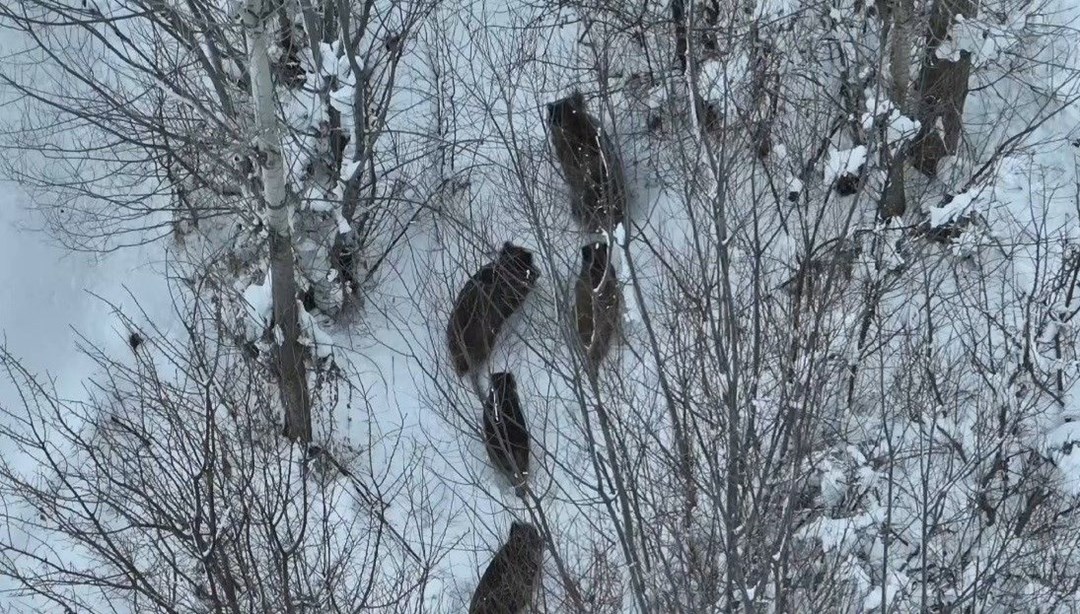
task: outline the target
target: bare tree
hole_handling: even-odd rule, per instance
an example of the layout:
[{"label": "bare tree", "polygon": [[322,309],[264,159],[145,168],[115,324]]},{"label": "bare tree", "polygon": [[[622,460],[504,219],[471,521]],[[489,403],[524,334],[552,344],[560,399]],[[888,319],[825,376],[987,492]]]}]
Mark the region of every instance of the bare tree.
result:
[{"label": "bare tree", "polygon": [[[81,3],[22,0],[0,8],[0,17],[11,31],[21,60],[6,64],[0,79],[19,93],[26,108],[19,125],[9,127],[5,145],[27,155],[5,159],[4,173],[30,189],[62,241],[75,249],[106,250],[171,234],[180,240],[194,232],[197,245],[224,251],[234,263],[247,255],[233,252],[235,244],[267,242],[260,204],[262,154],[256,150],[249,50],[236,13],[200,3],[176,5],[127,0],[107,8]],[[298,259],[298,283],[324,313],[334,316],[348,296],[361,295],[389,251],[399,244],[403,226],[423,212],[427,187],[410,179],[417,173],[416,152],[405,152],[388,143],[398,133],[399,65],[414,32],[435,6],[430,0],[345,4],[329,0],[320,2],[290,1],[276,6],[266,31],[286,185],[293,194],[294,246]],[[124,67],[122,73],[105,73],[94,68],[104,64]]]},{"label": "bare tree", "polygon": [[[264,275],[273,280],[272,357],[282,392],[286,434],[299,441],[310,441],[309,358],[300,344],[302,314],[296,301],[321,318],[336,316],[344,304],[357,304],[379,268],[426,206],[425,185],[405,191],[416,159],[381,143],[391,129],[399,63],[411,32],[430,11],[431,1],[370,3],[355,7],[333,1],[244,6],[237,16],[201,3],[174,6],[140,0],[126,0],[106,9],[94,4],[25,0],[0,8],[0,20],[21,34],[26,54],[39,64],[9,66],[0,75],[28,103],[24,123],[14,131],[12,144],[28,154],[6,158],[7,172],[30,189],[63,242],[79,249],[111,249],[168,235],[187,240],[184,258],[209,263],[216,279],[257,282]],[[124,67],[121,73],[94,71],[100,61]],[[214,287],[221,296],[234,293],[232,281]],[[371,19],[376,8],[388,19]]]},{"label": "bare tree", "polygon": [[[82,348],[97,366],[85,401],[69,401],[23,367],[6,349],[0,349],[0,365],[21,396],[21,405],[4,407],[0,437],[11,454],[0,465],[6,531],[0,539],[0,574],[18,588],[12,603],[46,611],[221,612],[293,612],[420,611],[424,581],[440,551],[414,536],[407,539],[385,513],[390,501],[402,495],[400,483],[386,485],[377,468],[360,461],[369,451],[331,443],[315,449],[281,444],[271,409],[274,394],[262,368],[217,338],[222,313],[207,300],[177,297],[182,333],[176,337],[152,325],[138,330],[145,341],[132,347],[132,356],[112,356],[90,345]],[[365,401],[329,379],[314,392],[324,404],[341,397],[360,407]]]},{"label": "bare tree", "polygon": [[[432,504],[410,528],[443,535],[474,568],[451,556],[440,596],[458,606],[467,603],[512,522],[533,524],[545,547],[535,610],[552,612],[863,611],[1073,608],[1080,543],[1074,533],[1078,501],[1068,465],[1074,447],[1076,310],[1075,173],[1052,154],[1069,132],[1062,115],[1075,104],[1079,72],[1060,55],[1070,30],[1017,22],[1015,32],[990,30],[999,57],[957,35],[953,51],[970,53],[964,149],[934,182],[907,172],[910,143],[930,133],[912,97],[926,93],[908,72],[917,50],[910,40],[931,5],[913,1],[882,15],[882,4],[806,5],[729,3],[707,7],[716,49],[697,41],[694,2],[682,3],[684,27],[672,37],[671,7],[639,2],[493,4],[447,0],[420,28],[421,51],[402,77],[415,99],[400,123],[421,137],[398,147],[424,161],[420,185],[440,187],[418,200],[407,182],[395,194],[432,216],[406,215],[408,235],[378,276],[386,294],[371,292],[370,347],[390,355],[354,381],[389,389],[385,403],[403,414],[385,421],[415,439],[402,458],[424,457],[413,475]],[[478,390],[455,375],[444,340],[454,295],[506,240],[534,252],[541,281],[495,337],[493,350],[477,368],[482,395],[489,373],[513,373],[529,440],[529,475],[514,493],[487,460]],[[570,191],[554,160],[543,107],[577,88],[623,160],[629,202],[621,231],[586,233],[571,217]],[[599,367],[592,370],[575,325],[573,291],[585,244],[608,243],[622,308],[619,334]],[[415,558],[398,551],[392,557],[428,570],[434,547]],[[1043,87],[1029,77],[1050,65],[1061,71]],[[300,6],[307,33],[321,20]],[[1035,10],[1003,0],[994,11]],[[1064,174],[1058,185],[1040,170],[1049,166]],[[671,57],[686,59],[686,70],[671,70]]]}]

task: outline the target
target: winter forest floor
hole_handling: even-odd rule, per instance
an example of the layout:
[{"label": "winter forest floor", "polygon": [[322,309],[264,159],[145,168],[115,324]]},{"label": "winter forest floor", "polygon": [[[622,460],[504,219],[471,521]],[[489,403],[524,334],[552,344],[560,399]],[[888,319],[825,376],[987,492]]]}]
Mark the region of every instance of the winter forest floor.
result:
[{"label": "winter forest floor", "polygon": [[[1078,611],[1080,598],[1080,474],[1080,406],[1075,324],[1080,255],[1079,84],[1057,91],[1059,73],[1079,69],[1080,36],[1023,33],[1017,20],[994,25],[977,54],[963,150],[931,182],[908,168],[908,225],[978,219],[950,245],[909,240],[898,221],[879,223],[873,191],[881,189],[884,171],[864,144],[830,133],[806,185],[794,176],[804,153],[821,141],[811,102],[842,71],[828,52],[836,31],[806,32],[806,40],[776,44],[790,57],[778,62],[791,101],[776,116],[777,145],[760,165],[745,147],[733,154],[705,144],[696,114],[676,112],[679,82],[642,94],[626,83],[647,64],[617,35],[611,61],[618,91],[600,92],[583,26],[552,7],[489,1],[443,3],[401,67],[389,115],[394,155],[405,201],[444,179],[463,180],[464,189],[428,193],[420,215],[393,211],[391,228],[404,237],[373,275],[361,298],[339,317],[311,316],[313,354],[343,380],[313,407],[315,439],[367,485],[378,484],[381,508],[339,483],[323,491],[326,544],[354,540],[353,520],[377,517],[405,545],[370,562],[380,598],[398,572],[418,583],[407,607],[379,602],[379,612],[464,612],[481,573],[517,518],[540,526],[550,546],[535,612],[633,612],[704,612],[729,557],[745,556],[760,585],[738,597],[769,611],[875,611],[885,601],[901,612],[958,602],[977,611]],[[147,356],[186,340],[177,279],[225,259],[233,226],[207,227],[181,245],[171,237],[102,254],[70,251],[45,233],[24,189],[0,182],[0,344],[36,375],[54,378],[57,397],[86,401],[86,381],[111,376],[77,348],[89,345],[123,365],[135,364],[131,325],[144,332]],[[610,353],[595,388],[584,384],[567,335],[570,293],[586,240],[567,215],[565,186],[551,158],[543,106],[578,87],[610,104],[628,180],[634,231],[613,261],[624,284],[623,340]],[[528,497],[520,498],[489,464],[479,432],[481,406],[472,387],[449,370],[443,333],[454,295],[505,240],[535,251],[542,280],[497,346],[486,371],[515,373],[531,431],[535,461]],[[807,252],[829,243],[859,244],[832,296],[799,313],[782,289]],[[271,294],[263,256],[242,263],[229,291],[245,302],[238,318],[253,340],[267,329]],[[751,63],[739,47],[724,61],[706,65],[709,100],[728,101]],[[863,99],[867,123],[884,122],[885,143],[911,137],[911,120],[876,105]],[[1031,23],[1072,24],[1080,8],[1052,2]],[[0,612],[47,611],[30,596],[5,600],[9,579],[0,577]],[[1056,112],[1026,134],[1025,148],[996,156],[997,145],[1052,109]],[[762,3],[757,19],[818,24],[790,16],[794,3]],[[316,115],[303,96],[281,93],[288,122]],[[866,167],[860,195],[836,196],[834,179]],[[0,86],[0,126],[19,123],[13,93]],[[0,457],[22,472],[33,468],[0,438]],[[0,379],[0,408],[20,407],[19,391]],[[734,464],[745,472],[737,494],[720,486]],[[647,128],[657,110],[673,128],[658,137]],[[745,521],[731,527],[725,504],[737,498]],[[680,454],[678,424],[689,431],[691,453]],[[745,544],[734,555],[717,545],[736,536]],[[16,42],[0,29],[0,60]],[[727,216],[695,218],[708,205]],[[195,588],[177,589],[187,608]],[[343,575],[366,582],[366,567]],[[83,551],[66,552],[76,566]]]}]

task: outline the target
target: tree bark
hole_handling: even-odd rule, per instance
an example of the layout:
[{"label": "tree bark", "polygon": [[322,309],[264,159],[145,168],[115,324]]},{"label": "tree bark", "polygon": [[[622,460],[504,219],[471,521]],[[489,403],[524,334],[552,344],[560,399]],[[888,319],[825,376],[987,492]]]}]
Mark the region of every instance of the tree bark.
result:
[{"label": "tree bark", "polygon": [[311,439],[311,421],[303,347],[299,342],[300,333],[290,215],[292,205],[285,179],[270,62],[268,54],[268,21],[274,17],[274,10],[266,8],[264,0],[251,0],[245,8],[244,23],[250,49],[250,75],[259,148],[263,156],[262,173],[263,192],[269,236],[273,313],[276,331],[274,335],[275,345],[273,354],[277,369],[278,381],[284,414],[284,435],[294,441],[308,443]]},{"label": "tree bark", "polygon": [[[913,13],[913,0],[897,0],[893,6],[891,21],[889,46],[890,52],[890,87],[892,91],[892,100],[901,113],[908,114],[908,89],[910,85],[911,45],[911,21]],[[887,171],[887,177],[878,211],[881,219],[903,216],[906,210],[905,167],[906,153],[902,147],[892,148],[887,139],[888,131],[887,126],[881,126],[880,135],[882,145],[882,158]]]},{"label": "tree bark", "polygon": [[[883,143],[882,154],[887,170],[887,176],[878,209],[879,218],[883,220],[896,217],[902,217],[906,211],[906,190],[904,172],[904,165],[905,159],[904,152],[898,148],[893,152],[887,143]],[[883,140],[888,129],[884,128],[881,131]]]},{"label": "tree bark", "polygon": [[969,51],[960,51],[958,61],[937,58],[937,50],[947,38],[949,28],[957,14],[969,19],[976,15],[976,8],[972,0],[936,0],[930,22],[930,28],[927,38],[927,47],[918,82],[920,97],[918,115],[921,125],[920,131],[912,145],[910,156],[914,167],[930,177],[936,175],[938,162],[944,157],[956,153],[962,130],[962,117],[968,89],[971,60]]},{"label": "tree bark", "polygon": [[675,29],[675,38],[676,42],[675,51],[675,59],[681,74],[685,74],[688,67],[688,57],[689,47],[687,21],[684,6],[683,0],[673,0],[671,5],[672,19]]},{"label": "tree bark", "polygon": [[894,5],[891,18],[892,23],[889,43],[892,98],[896,106],[905,115],[908,111],[907,104],[908,90],[910,86],[911,48],[911,22],[914,10],[913,0],[897,0]]}]

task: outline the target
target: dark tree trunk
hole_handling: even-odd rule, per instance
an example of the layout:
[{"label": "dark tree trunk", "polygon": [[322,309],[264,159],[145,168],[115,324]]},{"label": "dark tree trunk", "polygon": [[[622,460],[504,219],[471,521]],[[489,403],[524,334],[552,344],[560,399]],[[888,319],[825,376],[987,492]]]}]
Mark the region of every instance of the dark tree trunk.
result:
[{"label": "dark tree trunk", "polygon": [[685,13],[683,0],[672,0],[671,11],[675,29],[676,45],[675,49],[676,61],[679,67],[681,73],[685,74],[688,66],[688,51],[689,51],[687,27],[687,21]]},{"label": "dark tree trunk", "polygon": [[975,17],[976,9],[972,0],[936,0],[931,18],[926,51],[917,86],[920,97],[917,113],[921,128],[912,145],[909,157],[915,167],[928,176],[936,176],[938,162],[944,157],[956,153],[962,130],[962,117],[967,94],[971,63],[970,53],[962,50],[957,61],[938,58],[936,52],[947,37],[949,28],[956,14],[968,18]]},{"label": "dark tree trunk", "polygon": [[887,176],[878,210],[879,218],[884,219],[903,216],[906,210],[906,196],[904,170],[905,159],[902,151],[894,151],[891,156],[883,151],[883,157],[886,161],[887,169]]},{"label": "dark tree trunk", "polygon": [[271,266],[273,319],[282,332],[281,339],[275,339],[273,354],[284,411],[284,433],[291,441],[310,442],[312,434],[304,347],[300,343],[299,311],[294,271],[294,259],[291,239],[270,231],[269,236],[269,246]]}]

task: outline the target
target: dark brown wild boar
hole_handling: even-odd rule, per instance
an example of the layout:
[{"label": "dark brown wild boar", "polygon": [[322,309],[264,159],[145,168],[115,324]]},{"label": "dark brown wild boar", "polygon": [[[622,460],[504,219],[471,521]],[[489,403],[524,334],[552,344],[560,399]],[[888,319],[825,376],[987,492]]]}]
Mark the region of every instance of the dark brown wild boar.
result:
[{"label": "dark brown wild boar", "polygon": [[611,263],[609,245],[605,243],[594,243],[581,248],[582,262],[579,276],[575,284],[575,312],[577,332],[585,351],[590,373],[595,376],[601,361],[608,352],[613,338],[620,328],[621,308],[621,297],[614,268]]},{"label": "dark brown wild boar", "polygon": [[502,472],[515,487],[523,487],[528,477],[530,449],[530,439],[514,377],[511,373],[500,372],[492,374],[489,393],[483,407],[483,421],[485,444],[489,457],[493,465]]},{"label": "dark brown wild boar", "polygon": [[521,614],[528,607],[539,584],[544,545],[543,540],[536,528],[526,523],[513,522],[507,542],[498,551],[482,576],[470,604],[469,614]]},{"label": "dark brown wild boar", "polygon": [[454,369],[457,375],[461,376],[475,369],[488,360],[497,336],[506,320],[519,309],[539,278],[539,273],[533,262],[533,254],[525,248],[505,242],[495,261],[484,266],[468,280],[457,296],[447,329],[447,340]]},{"label": "dark brown wild boar", "polygon": [[588,114],[583,95],[575,90],[572,96],[547,104],[548,123],[552,134],[553,148],[571,192],[571,213],[573,218],[591,232],[611,230],[624,220],[626,205],[625,183],[622,166],[616,151],[607,136],[600,130],[598,122]]}]

